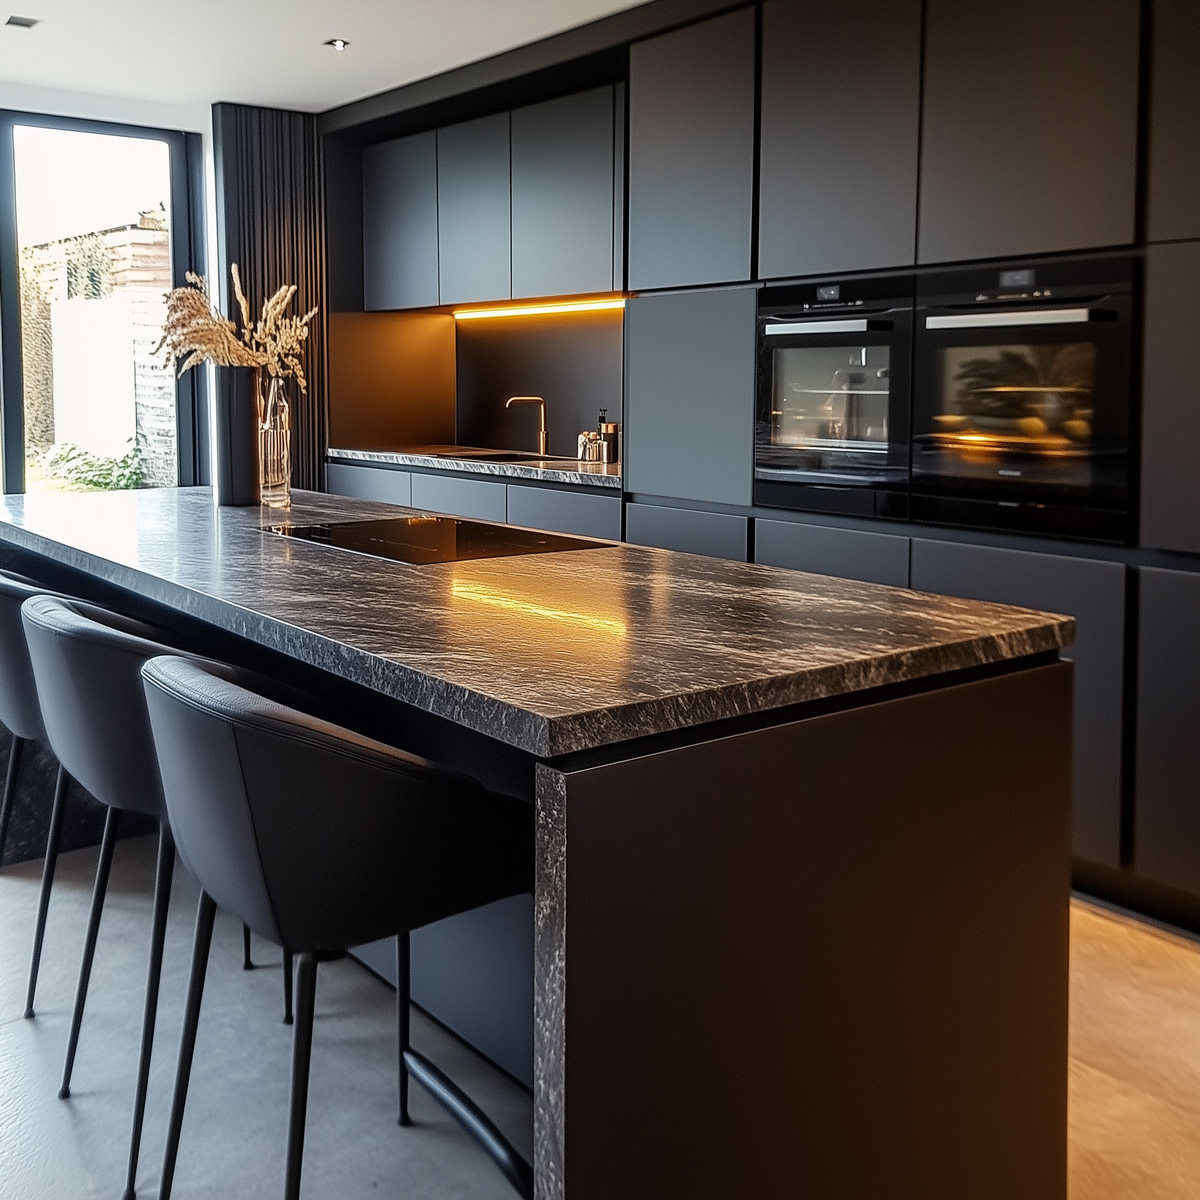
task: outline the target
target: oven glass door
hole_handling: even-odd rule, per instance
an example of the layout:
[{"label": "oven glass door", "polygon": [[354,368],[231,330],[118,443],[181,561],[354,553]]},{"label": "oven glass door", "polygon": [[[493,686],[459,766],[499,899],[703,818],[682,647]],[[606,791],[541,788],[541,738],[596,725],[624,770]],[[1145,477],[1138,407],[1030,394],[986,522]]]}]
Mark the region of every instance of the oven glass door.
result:
[{"label": "oven glass door", "polygon": [[[1010,511],[974,510],[982,523],[1065,533],[1103,533],[1105,514],[1123,514],[1127,508],[1130,364],[1130,313],[1128,296],[1090,306],[1032,311],[969,313],[930,309],[919,314],[914,398],[912,476],[915,517],[973,520],[970,505]],[[1109,517],[1108,526],[1117,541],[1122,536]]]},{"label": "oven glass door", "polygon": [[[755,492],[757,502],[795,508],[901,516],[908,483],[908,420],[911,319],[901,320],[902,330],[898,336],[895,319],[877,321],[763,322],[760,332],[758,415],[756,425]],[[856,326],[843,332],[837,326]]]}]

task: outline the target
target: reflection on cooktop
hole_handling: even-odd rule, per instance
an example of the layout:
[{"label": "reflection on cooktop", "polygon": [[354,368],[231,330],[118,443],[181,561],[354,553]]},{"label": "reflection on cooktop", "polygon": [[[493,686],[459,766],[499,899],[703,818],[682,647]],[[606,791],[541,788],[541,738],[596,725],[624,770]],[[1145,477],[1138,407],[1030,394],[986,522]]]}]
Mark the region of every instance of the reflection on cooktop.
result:
[{"label": "reflection on cooktop", "polygon": [[426,564],[596,548],[609,545],[504,525],[440,516],[414,516],[297,526],[278,525],[264,526],[265,532],[305,540],[351,552],[413,564]]}]

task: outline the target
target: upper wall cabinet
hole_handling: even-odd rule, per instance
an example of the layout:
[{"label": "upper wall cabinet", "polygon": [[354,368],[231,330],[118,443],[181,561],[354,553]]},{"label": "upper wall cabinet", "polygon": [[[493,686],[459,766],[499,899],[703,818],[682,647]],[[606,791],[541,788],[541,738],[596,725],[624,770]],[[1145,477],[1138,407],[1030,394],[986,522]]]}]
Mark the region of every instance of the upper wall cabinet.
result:
[{"label": "upper wall cabinet", "polygon": [[613,289],[614,197],[614,88],[607,87],[516,110],[512,113],[512,297],[534,297],[609,291]]},{"label": "upper wall cabinet", "polygon": [[759,276],[765,278],[854,271],[913,264],[915,251],[920,102],[921,0],[895,0],[882,6],[877,0],[768,0],[763,9],[759,246]]},{"label": "upper wall cabinet", "polygon": [[634,290],[709,284],[750,279],[754,170],[755,74],[755,12],[750,7],[631,46],[630,56],[629,109],[629,287]]},{"label": "upper wall cabinet", "polygon": [[1200,37],[1200,5],[1194,0],[1155,0],[1152,12],[1153,30],[1150,82],[1149,152],[1148,156],[1147,241],[1157,241],[1200,238],[1200,206],[1197,202],[1197,182],[1200,178],[1200,90],[1196,85],[1196,60]]},{"label": "upper wall cabinet", "polygon": [[437,159],[436,134],[432,131],[364,148],[362,162],[363,194],[363,265],[364,307],[369,311],[433,306],[439,303]]},{"label": "upper wall cabinet", "polygon": [[506,112],[437,130],[437,172],[440,303],[451,304],[482,300],[506,299],[511,297],[510,115]]},{"label": "upper wall cabinet", "polygon": [[1134,239],[1139,55],[1139,0],[927,0],[923,128],[922,132],[918,254],[920,263],[1035,254],[1131,243]]}]

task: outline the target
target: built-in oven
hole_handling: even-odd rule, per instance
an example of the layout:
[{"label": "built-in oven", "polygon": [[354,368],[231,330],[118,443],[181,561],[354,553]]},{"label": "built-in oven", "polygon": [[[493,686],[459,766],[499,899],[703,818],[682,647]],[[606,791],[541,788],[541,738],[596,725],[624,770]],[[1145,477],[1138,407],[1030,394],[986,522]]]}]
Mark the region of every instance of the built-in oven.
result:
[{"label": "built-in oven", "polygon": [[1135,269],[1132,258],[1105,258],[932,272],[919,278],[915,345],[911,501],[913,520],[1123,542],[1131,535],[1131,371]]},{"label": "built-in oven", "polygon": [[912,277],[891,277],[883,279],[830,282],[762,289],[759,304],[754,503],[797,510],[904,519],[908,514],[908,486],[913,298]]}]

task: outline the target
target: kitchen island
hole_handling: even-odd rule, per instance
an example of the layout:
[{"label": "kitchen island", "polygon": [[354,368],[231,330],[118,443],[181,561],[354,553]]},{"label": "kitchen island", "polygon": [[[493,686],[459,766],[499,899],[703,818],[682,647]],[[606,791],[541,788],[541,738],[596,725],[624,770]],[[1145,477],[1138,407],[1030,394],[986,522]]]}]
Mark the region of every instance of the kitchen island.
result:
[{"label": "kitchen island", "polygon": [[264,526],[432,516],[371,503],[298,492],[292,511],[214,509],[207,489],[4,497],[0,538],[7,564],[174,627],[212,632],[214,652],[263,657],[307,686],[323,685],[376,734],[455,765],[536,805],[534,1167],[540,1200],[732,1196],[1065,1197],[1066,1055],[1071,666],[1057,657],[1073,631],[1065,617],[605,542],[557,552],[411,565],[265,532]]}]

